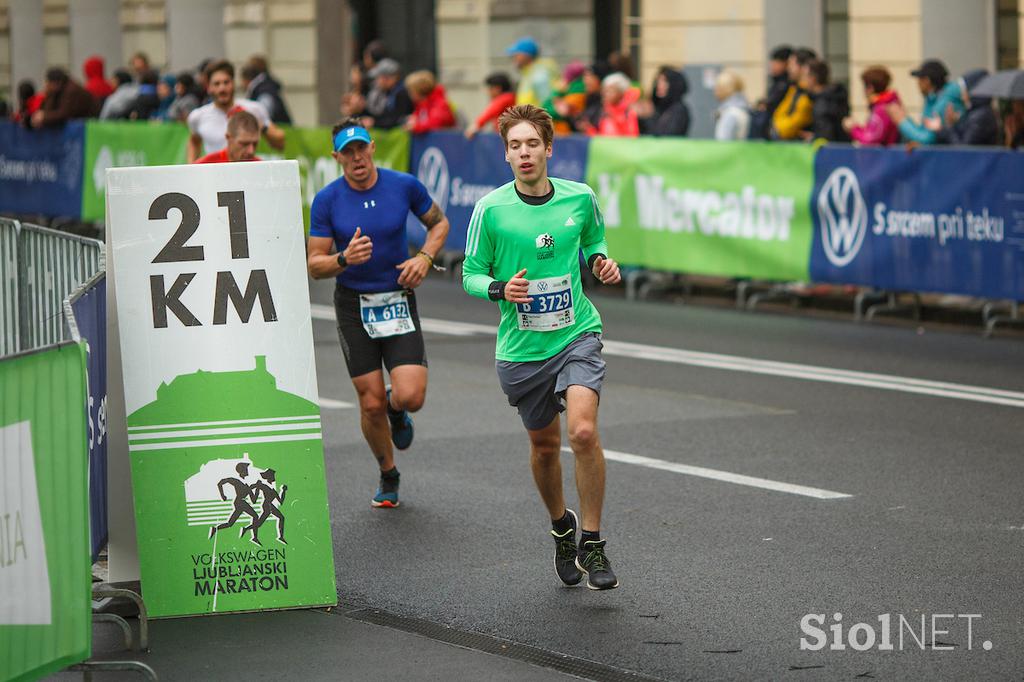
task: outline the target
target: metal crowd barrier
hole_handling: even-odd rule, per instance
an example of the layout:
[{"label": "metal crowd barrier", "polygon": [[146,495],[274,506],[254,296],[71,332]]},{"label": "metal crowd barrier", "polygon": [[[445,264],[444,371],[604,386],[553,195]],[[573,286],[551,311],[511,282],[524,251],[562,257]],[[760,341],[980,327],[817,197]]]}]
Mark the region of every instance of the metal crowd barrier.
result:
[{"label": "metal crowd barrier", "polygon": [[103,242],[5,218],[0,218],[0,356],[16,353],[70,339],[63,317],[63,300],[82,283],[105,267]]}]

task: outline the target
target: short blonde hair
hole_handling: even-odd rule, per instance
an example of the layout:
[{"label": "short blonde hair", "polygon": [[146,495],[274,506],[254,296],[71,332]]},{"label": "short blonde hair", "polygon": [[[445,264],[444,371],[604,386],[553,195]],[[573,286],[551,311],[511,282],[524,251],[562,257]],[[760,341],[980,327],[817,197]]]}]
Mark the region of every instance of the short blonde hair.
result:
[{"label": "short blonde hair", "polygon": [[436,85],[436,81],[433,73],[428,70],[419,70],[408,74],[404,81],[405,86],[409,91],[421,96],[429,95],[434,89]]},{"label": "short blonde hair", "polygon": [[742,92],[744,88],[744,84],[741,77],[736,73],[727,69],[720,72],[716,79],[714,89],[716,93],[721,93],[723,99],[738,92]]}]

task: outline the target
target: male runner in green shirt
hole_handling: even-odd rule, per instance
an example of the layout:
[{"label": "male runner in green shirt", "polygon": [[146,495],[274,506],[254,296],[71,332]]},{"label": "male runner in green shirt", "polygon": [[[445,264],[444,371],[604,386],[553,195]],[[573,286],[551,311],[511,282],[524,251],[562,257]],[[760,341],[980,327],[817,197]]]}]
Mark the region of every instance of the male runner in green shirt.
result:
[{"label": "male runner in green shirt", "polygon": [[[588,588],[598,590],[619,587],[607,557],[599,531],[605,484],[605,464],[597,428],[598,402],[606,367],[601,355],[601,319],[595,307],[582,293],[579,257],[581,247],[588,266],[603,284],[620,282],[619,265],[607,257],[603,219],[594,194],[587,185],[547,176],[547,159],[551,157],[553,132],[551,116],[537,106],[521,105],[509,109],[499,117],[499,128],[515,179],[478,201],[468,229],[462,284],[469,294],[499,302],[501,314],[496,351],[498,379],[511,405],[516,406],[531,441],[531,472],[550,515],[555,543],[554,568],[565,585],[577,585],[586,573]],[[582,520],[580,546],[575,542],[580,523],[575,511],[565,508],[560,460],[561,436],[559,412],[567,411],[569,441],[574,454]]]}]

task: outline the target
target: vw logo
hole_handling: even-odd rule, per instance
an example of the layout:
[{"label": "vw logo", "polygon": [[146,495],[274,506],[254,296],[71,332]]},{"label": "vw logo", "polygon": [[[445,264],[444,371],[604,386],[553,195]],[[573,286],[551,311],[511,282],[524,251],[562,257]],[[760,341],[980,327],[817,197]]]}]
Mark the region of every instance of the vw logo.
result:
[{"label": "vw logo", "polygon": [[446,211],[448,202],[450,178],[446,157],[437,147],[429,147],[423,154],[420,159],[417,170],[417,177],[427,189],[434,202],[437,203],[442,212]]},{"label": "vw logo", "polygon": [[818,195],[817,204],[823,246],[828,260],[837,267],[844,267],[854,259],[862,245],[867,228],[867,208],[856,175],[849,167],[839,167],[834,170],[825,181]]},{"label": "vw logo", "polygon": [[548,284],[542,281],[537,283],[537,287],[540,292],[545,292],[548,288]]}]

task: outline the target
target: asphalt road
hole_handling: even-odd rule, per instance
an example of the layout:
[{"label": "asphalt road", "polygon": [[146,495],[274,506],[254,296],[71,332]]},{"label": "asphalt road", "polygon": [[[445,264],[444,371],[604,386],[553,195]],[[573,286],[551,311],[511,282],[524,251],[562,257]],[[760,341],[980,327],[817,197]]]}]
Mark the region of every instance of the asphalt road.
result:
[{"label": "asphalt road", "polygon": [[[431,384],[412,448],[400,456],[402,507],[392,511],[369,507],[377,476],[353,408],[324,409],[324,434],[340,599],[480,633],[663,679],[837,679],[869,676],[879,679],[1020,679],[1024,672],[1021,548],[1023,538],[1024,344],[1016,340],[788,316],[627,301],[614,294],[593,296],[605,320],[608,372],[601,404],[601,435],[606,450],[650,459],[656,467],[610,460],[603,532],[622,587],[606,593],[561,587],[552,570],[548,520],[529,476],[527,438],[497,385],[493,356],[496,307],[465,295],[457,283],[436,275],[420,288],[419,307],[426,332]],[[314,328],[320,395],[338,401],[355,403],[332,321],[317,318]],[[819,642],[800,626],[806,614],[821,614],[824,650],[801,650],[800,641]],[[313,303],[329,305],[332,283],[312,283]],[[880,650],[883,614],[889,614],[892,651]],[[575,501],[570,453],[562,459],[569,500]],[[867,651],[855,651],[846,638],[852,625],[858,643],[877,640]],[[843,650],[832,650],[832,626],[841,626]],[[777,490],[763,481],[815,489]],[[431,321],[471,323],[482,327],[456,327]]]}]

